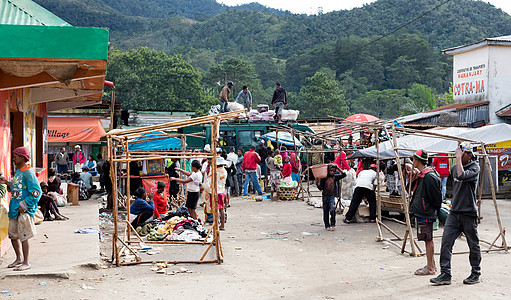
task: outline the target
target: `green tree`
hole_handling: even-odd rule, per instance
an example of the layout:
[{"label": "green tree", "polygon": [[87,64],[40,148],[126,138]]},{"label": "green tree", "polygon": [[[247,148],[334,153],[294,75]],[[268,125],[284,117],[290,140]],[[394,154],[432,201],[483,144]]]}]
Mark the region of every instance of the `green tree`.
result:
[{"label": "green tree", "polygon": [[229,58],[221,64],[217,65],[211,67],[204,80],[205,85],[209,88],[214,88],[217,92],[217,98],[226,81],[233,81],[234,85],[231,95],[230,101],[234,101],[244,85],[248,86],[253,98],[254,105],[259,103],[263,103],[263,98],[268,96],[263,94],[263,90],[254,67],[249,61],[237,58]]},{"label": "green tree", "polygon": [[115,82],[117,99],[122,103],[123,108],[127,108],[144,110],[195,111],[200,115],[205,113],[215,101],[207,96],[201,85],[202,76],[200,72],[184,61],[183,57],[179,55],[168,56],[165,52],[153,50],[145,47],[141,47],[133,50],[122,51],[114,49],[109,55],[107,71],[107,79]]},{"label": "green tree", "polygon": [[364,113],[374,115],[381,119],[390,119],[398,117],[402,114],[400,110],[402,106],[412,101],[406,95],[406,90],[390,89],[384,90],[372,90],[363,94],[353,102],[352,106],[354,111],[358,113]]},{"label": "green tree", "polygon": [[344,94],[344,90],[339,89],[339,84],[335,79],[335,71],[327,68],[323,68],[311,77],[306,78],[306,82],[300,91],[297,107],[301,112],[301,117],[324,117],[328,116],[347,117],[349,114],[349,109]]}]

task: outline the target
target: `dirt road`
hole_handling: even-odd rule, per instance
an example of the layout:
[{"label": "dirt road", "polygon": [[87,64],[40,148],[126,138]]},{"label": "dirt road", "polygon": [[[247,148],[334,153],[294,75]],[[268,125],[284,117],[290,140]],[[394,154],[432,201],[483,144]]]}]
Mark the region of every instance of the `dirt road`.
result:
[{"label": "dirt road", "polygon": [[[325,231],[322,225],[322,209],[314,209],[303,202],[257,202],[235,198],[228,212],[227,230],[222,233],[225,261],[222,265],[182,265],[194,273],[180,273],[173,276],[153,273],[148,265],[93,270],[83,269],[69,279],[35,278],[10,278],[0,279],[0,290],[10,290],[10,294],[0,294],[0,299],[153,299],[189,298],[194,299],[361,299],[468,299],[486,298],[511,299],[511,288],[509,277],[511,266],[511,255],[498,252],[483,254],[481,283],[473,286],[465,286],[461,281],[471,273],[467,254],[455,255],[453,259],[453,282],[451,286],[434,287],[429,284],[429,277],[414,276],[413,271],[425,264],[425,257],[413,258],[401,255],[398,248],[374,241],[378,232],[374,224],[343,224],[339,216],[337,230],[333,232]],[[204,250],[203,246],[188,245],[164,247],[164,256],[168,259],[198,259]],[[484,219],[479,229],[481,238],[493,241],[498,232],[491,202],[486,200],[483,204]],[[511,201],[499,201],[505,227],[511,228]],[[459,239],[455,250],[462,251],[467,249],[466,241]],[[404,232],[404,226],[390,223],[391,227],[400,233]],[[436,250],[440,249],[440,238],[435,238]],[[109,244],[104,244],[103,250],[107,256]],[[181,266],[170,266],[169,270],[176,270]],[[434,235],[441,236],[441,229]]]}]

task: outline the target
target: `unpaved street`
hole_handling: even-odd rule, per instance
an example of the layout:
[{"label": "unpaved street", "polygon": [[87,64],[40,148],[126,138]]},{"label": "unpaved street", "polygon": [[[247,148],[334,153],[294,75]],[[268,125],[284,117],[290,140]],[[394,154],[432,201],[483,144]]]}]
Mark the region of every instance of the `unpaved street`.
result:
[{"label": "unpaved street", "polygon": [[[322,211],[297,201],[277,203],[268,201],[258,202],[235,198],[228,212],[227,230],[222,233],[225,261],[222,265],[182,265],[194,273],[182,273],[171,276],[153,272],[150,265],[144,265],[94,270],[82,269],[69,279],[47,278],[5,278],[0,280],[0,290],[10,290],[10,294],[1,294],[0,299],[156,299],[186,298],[195,299],[387,299],[485,299],[489,298],[506,299],[511,298],[511,285],[509,279],[511,256],[502,252],[483,254],[481,283],[473,286],[462,285],[462,281],[469,273],[468,254],[455,255],[453,259],[453,282],[451,286],[434,287],[429,284],[429,277],[414,276],[413,271],[425,264],[425,257],[413,258],[401,255],[398,248],[374,241],[378,232],[374,224],[358,224],[344,225],[338,215],[338,226],[336,232],[326,232],[322,226]],[[169,259],[199,259],[205,248],[197,245],[165,246],[162,257]],[[492,241],[498,234],[491,201],[485,200],[483,204],[484,220],[480,227],[480,237]],[[511,201],[499,201],[504,226],[511,227]],[[387,223],[400,234],[404,232],[404,226],[393,223]],[[457,240],[456,251],[467,250],[464,240]],[[437,252],[440,247],[440,238],[435,238]],[[103,252],[108,252],[109,244],[103,244]],[[168,270],[177,270],[180,266],[170,266]],[[434,235],[441,236],[441,229]],[[39,285],[42,280],[47,285]]]}]

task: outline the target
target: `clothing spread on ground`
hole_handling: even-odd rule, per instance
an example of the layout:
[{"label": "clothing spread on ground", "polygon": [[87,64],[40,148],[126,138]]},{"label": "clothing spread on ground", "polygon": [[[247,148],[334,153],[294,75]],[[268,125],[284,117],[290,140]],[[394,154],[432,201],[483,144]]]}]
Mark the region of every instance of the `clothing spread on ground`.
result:
[{"label": "clothing spread on ground", "polygon": [[185,216],[175,216],[166,221],[162,220],[154,220],[136,228],[137,233],[142,236],[146,236],[147,240],[152,241],[163,241],[161,240],[190,242],[195,241],[203,241],[207,235],[207,230],[197,221]]}]

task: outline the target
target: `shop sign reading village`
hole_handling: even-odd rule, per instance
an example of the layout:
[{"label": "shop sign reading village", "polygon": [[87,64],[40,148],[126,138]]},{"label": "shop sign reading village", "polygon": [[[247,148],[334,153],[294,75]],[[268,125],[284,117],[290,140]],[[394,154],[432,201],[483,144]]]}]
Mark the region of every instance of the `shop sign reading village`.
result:
[{"label": "shop sign reading village", "polygon": [[453,96],[462,96],[475,94],[476,95],[484,95],[485,91],[486,82],[486,64],[480,64],[472,66],[458,69],[457,68],[455,76],[454,75],[455,80],[453,88]]}]

